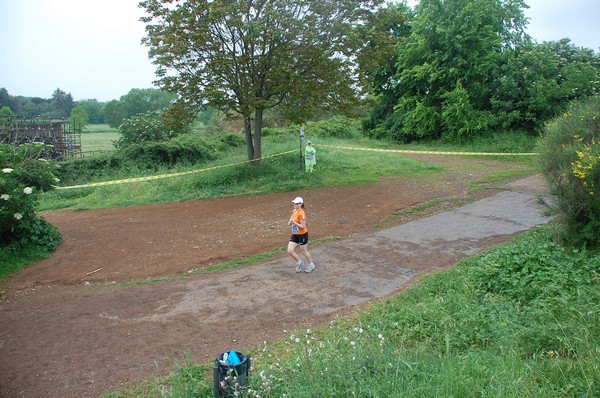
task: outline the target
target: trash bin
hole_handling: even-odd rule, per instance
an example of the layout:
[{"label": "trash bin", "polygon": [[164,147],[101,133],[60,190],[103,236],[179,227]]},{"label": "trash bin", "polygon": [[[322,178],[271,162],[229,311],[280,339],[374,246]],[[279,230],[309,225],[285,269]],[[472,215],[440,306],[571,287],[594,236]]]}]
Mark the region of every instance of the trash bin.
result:
[{"label": "trash bin", "polygon": [[[216,359],[213,369],[213,380],[215,397],[230,397],[234,396],[235,390],[239,391],[241,387],[246,386],[250,368],[250,358],[239,351],[233,351],[221,353]],[[236,360],[231,363],[227,360],[233,352]]]}]

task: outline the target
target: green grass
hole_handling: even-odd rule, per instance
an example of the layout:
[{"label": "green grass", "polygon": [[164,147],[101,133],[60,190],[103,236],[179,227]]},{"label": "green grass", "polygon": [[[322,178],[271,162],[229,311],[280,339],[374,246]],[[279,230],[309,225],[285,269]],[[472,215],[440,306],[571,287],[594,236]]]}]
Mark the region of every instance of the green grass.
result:
[{"label": "green grass", "polygon": [[91,125],[87,125],[81,136],[82,146],[82,152],[87,153],[92,152],[112,150],[114,149],[113,142],[118,139],[118,133],[116,129],[112,128],[106,124],[93,124]]},{"label": "green grass", "polygon": [[[172,169],[163,168],[155,171],[141,170],[130,170],[126,173],[114,172],[109,174],[101,173],[92,181],[82,181],[78,184],[117,180],[195,170],[202,170],[188,175],[157,180],[116,185],[51,191],[41,196],[40,211],[64,208],[71,208],[76,210],[102,208],[109,208],[158,203],[176,202],[233,196],[252,195],[273,192],[284,192],[299,189],[351,185],[363,185],[373,183],[384,177],[397,175],[422,179],[433,178],[445,170],[441,167],[395,153],[386,153],[366,151],[352,151],[328,147],[324,145],[363,145],[378,146],[382,143],[363,140],[356,141],[325,139],[318,141],[322,146],[317,146],[317,164],[313,174],[304,174],[298,153],[263,159],[260,163],[246,163],[245,151],[240,149],[212,162],[184,167],[180,166]],[[292,143],[264,140],[263,153],[265,157],[295,149]],[[515,165],[512,175],[529,173],[536,168],[532,159],[508,158],[502,159]],[[470,171],[488,167],[489,158],[475,158],[469,164]],[[506,171],[499,171],[497,179],[506,178]],[[216,168],[212,168],[232,164],[238,165]],[[398,148],[387,144],[387,148]]]},{"label": "green grass", "polygon": [[[464,397],[598,397],[600,393],[600,253],[567,250],[552,241],[546,226],[521,235],[508,244],[462,262],[450,270],[424,277],[420,282],[393,298],[377,303],[355,315],[341,318],[319,328],[297,330],[282,340],[246,351],[252,358],[252,370],[247,386],[241,389],[240,397]],[[209,364],[175,364],[175,370],[166,378],[153,379],[127,390],[108,393],[103,397],[212,397],[212,379]]]},{"label": "green grass", "polygon": [[0,282],[5,280],[14,273],[23,268],[50,256],[53,253],[48,253],[48,251],[41,247],[27,247],[16,250],[12,247],[0,246]]}]

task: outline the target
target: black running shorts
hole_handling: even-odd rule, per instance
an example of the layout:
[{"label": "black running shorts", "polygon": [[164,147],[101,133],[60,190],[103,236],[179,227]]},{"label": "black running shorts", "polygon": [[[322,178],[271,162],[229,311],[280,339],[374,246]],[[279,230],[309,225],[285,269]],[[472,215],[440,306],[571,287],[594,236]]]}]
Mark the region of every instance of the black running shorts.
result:
[{"label": "black running shorts", "polygon": [[308,231],[307,233],[299,235],[295,235],[293,234],[290,239],[290,242],[293,242],[298,244],[302,246],[308,244]]}]

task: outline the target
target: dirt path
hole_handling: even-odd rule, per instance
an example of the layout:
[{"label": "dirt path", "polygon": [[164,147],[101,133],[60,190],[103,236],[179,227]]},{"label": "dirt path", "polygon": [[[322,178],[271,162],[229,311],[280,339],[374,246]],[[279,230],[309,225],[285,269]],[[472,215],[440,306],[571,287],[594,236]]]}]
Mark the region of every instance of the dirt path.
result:
[{"label": "dirt path", "polygon": [[[349,271],[342,266],[345,260],[365,270],[370,259],[343,258],[351,248],[343,246],[374,231],[373,225],[394,212],[435,199],[448,198],[463,200],[486,197],[499,191],[490,188],[469,196],[466,183],[489,175],[500,168],[513,169],[520,167],[492,160],[450,157],[426,157],[429,161],[444,166],[447,171],[436,176],[421,179],[389,178],[373,186],[326,188],[246,198],[236,198],[80,212],[61,211],[44,214],[45,218],[60,229],[64,240],[52,256],[25,270],[1,286],[0,313],[0,397],[94,397],[128,383],[135,383],[173,370],[165,358],[181,360],[187,351],[195,362],[211,361],[219,352],[232,348],[243,351],[286,335],[294,328],[309,324],[316,325],[352,310],[366,299],[359,285],[371,283],[367,274],[358,281],[349,281],[334,294],[328,283]],[[311,240],[333,236],[342,237],[335,245],[311,246],[324,264],[312,274],[295,274],[291,260],[284,253],[268,261],[239,269],[157,283],[126,287],[119,282],[183,273],[228,259],[244,257],[284,246],[289,238],[287,220],[291,211],[290,200],[297,195],[305,197],[311,229]],[[434,267],[447,267],[456,261],[455,255],[440,259],[437,253],[412,258],[406,272],[399,274],[397,269],[378,268],[371,271],[390,283],[385,286],[373,278],[376,299],[398,291],[411,278]],[[502,233],[473,244],[481,248],[507,240],[510,234]],[[399,219],[398,223],[444,210],[442,205],[424,212]],[[533,189],[544,190],[538,179],[528,179],[524,185],[539,185]]]}]

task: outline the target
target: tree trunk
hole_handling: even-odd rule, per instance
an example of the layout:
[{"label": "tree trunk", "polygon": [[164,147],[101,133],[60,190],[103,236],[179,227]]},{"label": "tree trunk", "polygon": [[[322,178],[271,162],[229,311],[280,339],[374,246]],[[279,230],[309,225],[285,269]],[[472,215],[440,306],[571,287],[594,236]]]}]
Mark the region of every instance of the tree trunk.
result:
[{"label": "tree trunk", "polygon": [[254,139],[254,149],[255,147],[254,158],[259,160],[262,156],[261,141],[262,130],[263,114],[263,109],[255,109],[255,116]]},{"label": "tree trunk", "polygon": [[253,160],[255,154],[252,137],[251,120],[250,116],[248,115],[244,115],[244,131],[246,140],[248,161],[249,160]]}]

